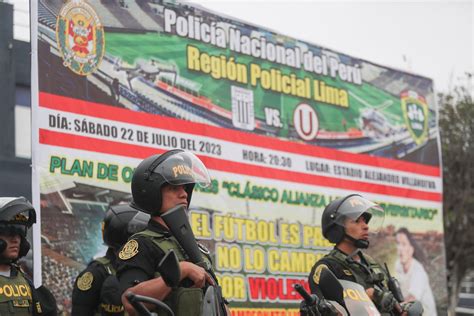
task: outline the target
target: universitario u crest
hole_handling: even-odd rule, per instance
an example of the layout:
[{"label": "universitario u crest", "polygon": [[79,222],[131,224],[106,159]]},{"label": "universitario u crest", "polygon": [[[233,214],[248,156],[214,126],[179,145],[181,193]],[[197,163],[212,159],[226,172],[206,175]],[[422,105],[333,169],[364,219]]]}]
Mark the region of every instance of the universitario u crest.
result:
[{"label": "universitario u crest", "polygon": [[71,0],[62,7],[57,17],[56,30],[56,36],[58,47],[63,59],[63,65],[79,75],[85,76],[93,72],[99,66],[104,54],[105,44],[104,30],[98,16],[92,7],[86,2],[82,0]]},{"label": "universitario u crest", "polygon": [[421,95],[414,91],[405,91],[401,93],[401,105],[404,118],[409,132],[412,137],[417,145],[424,143],[428,137],[428,105],[425,98]]}]

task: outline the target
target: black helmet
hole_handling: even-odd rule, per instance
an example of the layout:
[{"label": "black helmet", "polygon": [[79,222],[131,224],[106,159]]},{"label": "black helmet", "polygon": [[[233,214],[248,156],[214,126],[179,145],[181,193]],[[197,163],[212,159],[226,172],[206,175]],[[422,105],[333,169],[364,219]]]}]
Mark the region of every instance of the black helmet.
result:
[{"label": "black helmet", "polygon": [[178,149],[171,150],[160,155],[154,155],[143,160],[135,170],[132,179],[132,184],[133,206],[138,208],[144,212],[154,215],[159,215],[162,203],[161,189],[164,184],[179,185],[185,185],[185,189],[187,193],[188,207],[190,203],[193,189],[196,183],[204,187],[210,184],[210,180],[209,173],[201,160],[192,153]]},{"label": "black helmet", "polygon": [[103,223],[103,240],[106,245],[117,250],[126,242],[129,237],[135,233],[145,229],[149,220],[150,216],[132,207],[128,204],[122,204],[120,205],[111,206],[106,213]]},{"label": "black helmet", "polygon": [[322,219],[322,230],[323,236],[331,242],[337,244],[347,237],[352,240],[357,248],[367,248],[369,244],[367,240],[357,240],[346,234],[345,227],[346,221],[347,219],[356,220],[361,216],[365,217],[367,223],[371,222],[371,231],[381,228],[384,217],[384,210],[378,205],[368,200],[357,194],[353,194],[334,200],[327,205],[323,212]]},{"label": "black helmet", "polygon": [[[21,239],[20,249],[18,258],[16,260],[26,255],[30,249],[30,245],[26,238],[28,228],[30,228],[36,221],[36,213],[30,202],[25,197],[2,197],[0,200],[0,232],[5,235],[16,234],[20,235]],[[0,239],[0,255],[4,251],[7,245],[4,240]]]}]

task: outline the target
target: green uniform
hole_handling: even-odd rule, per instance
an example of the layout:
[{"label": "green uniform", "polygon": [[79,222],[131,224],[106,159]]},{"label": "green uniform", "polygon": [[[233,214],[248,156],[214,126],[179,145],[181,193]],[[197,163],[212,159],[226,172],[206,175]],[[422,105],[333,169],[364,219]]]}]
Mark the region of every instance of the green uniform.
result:
[{"label": "green uniform", "polygon": [[390,315],[393,308],[393,297],[388,289],[387,285],[388,277],[385,271],[374,259],[369,256],[364,254],[360,251],[357,253],[361,259],[359,263],[337,248],[336,246],[331,252],[317,262],[313,267],[309,276],[309,284],[312,292],[320,297],[323,297],[321,290],[319,288],[319,281],[321,270],[327,268],[333,272],[338,279],[350,281],[360,284],[366,289],[371,288],[375,289],[373,301],[376,306],[383,315]]},{"label": "green uniform", "polygon": [[41,307],[38,302],[37,306],[33,300],[32,290],[30,284],[21,271],[12,265],[11,268],[11,273],[10,277],[0,276],[0,316],[11,315],[19,316],[28,315],[33,315],[34,310],[36,315],[42,313]]},{"label": "green uniform", "polygon": [[[175,238],[163,226],[151,220],[147,229],[132,236],[124,246],[119,254],[119,265],[117,276],[120,282],[122,288],[129,288],[140,282],[160,277],[160,274],[157,269],[158,264],[168,251],[173,249],[177,256],[179,261],[185,261],[188,259],[184,251]],[[204,290],[197,288],[191,288],[192,284],[188,279],[183,280],[178,288],[172,290],[171,294],[167,296],[164,301],[174,312],[176,316],[200,316]],[[207,266],[205,269],[215,278],[210,259],[207,255],[203,257]]]}]

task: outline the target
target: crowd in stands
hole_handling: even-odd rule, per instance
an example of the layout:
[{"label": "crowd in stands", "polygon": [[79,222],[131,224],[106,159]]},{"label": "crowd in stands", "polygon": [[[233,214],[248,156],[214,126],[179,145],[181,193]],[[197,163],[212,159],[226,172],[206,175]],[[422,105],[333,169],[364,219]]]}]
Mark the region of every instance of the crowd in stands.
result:
[{"label": "crowd in stands", "polygon": [[75,268],[51,257],[47,256],[43,256],[42,261],[43,283],[47,288],[51,290],[57,301],[59,311],[71,311],[71,296],[74,280],[81,270],[82,269]]},{"label": "crowd in stands", "polygon": [[60,309],[65,315],[69,315],[71,308],[71,300],[73,284],[77,276],[93,258],[101,256],[105,253],[106,248],[103,244],[101,226],[105,213],[111,204],[116,204],[122,201],[127,201],[129,193],[119,191],[109,190],[107,194],[99,194],[104,192],[103,188],[76,183],[75,186],[59,191],[41,195],[41,221],[42,227],[41,231],[42,243],[42,276],[43,284],[51,290],[57,301]]},{"label": "crowd in stands", "polygon": [[[45,208],[42,211],[42,230],[49,242],[50,249],[62,255],[70,258],[80,263],[85,264],[90,261],[97,252],[97,250],[101,243],[101,222],[103,218],[104,211],[99,210],[81,209],[75,209],[74,214],[66,214],[57,208]],[[81,213],[77,217],[75,213]]]}]

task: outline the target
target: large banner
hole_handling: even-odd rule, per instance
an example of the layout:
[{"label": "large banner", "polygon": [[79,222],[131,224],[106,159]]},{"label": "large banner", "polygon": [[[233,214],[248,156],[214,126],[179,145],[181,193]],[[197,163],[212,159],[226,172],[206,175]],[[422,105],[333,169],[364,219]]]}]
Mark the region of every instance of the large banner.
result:
[{"label": "large banner", "polygon": [[35,268],[42,270],[42,282],[51,288],[64,311],[70,311],[72,285],[77,274],[94,257],[104,252],[100,223],[108,206],[131,201],[130,184],[134,169],[144,157],[179,147],[197,154],[211,171],[212,185],[193,194],[189,217],[195,234],[211,251],[225,297],[229,300],[233,315],[297,315],[300,298],[292,287],[296,283],[307,285],[307,277],[313,264],[334,247],[321,234],[320,220],[323,209],[333,199],[354,192],[383,205],[386,213],[384,229],[372,238],[371,253],[400,279],[405,297],[421,299],[429,314],[446,303],[446,289],[442,215],[442,185],[433,83],[430,79],[388,68],[207,11],[201,7],[155,0],[69,0],[39,0],[33,16],[37,36],[33,40],[33,65],[37,65],[37,89],[34,93],[34,141],[33,161],[35,197],[41,213],[41,258],[36,256]]}]

